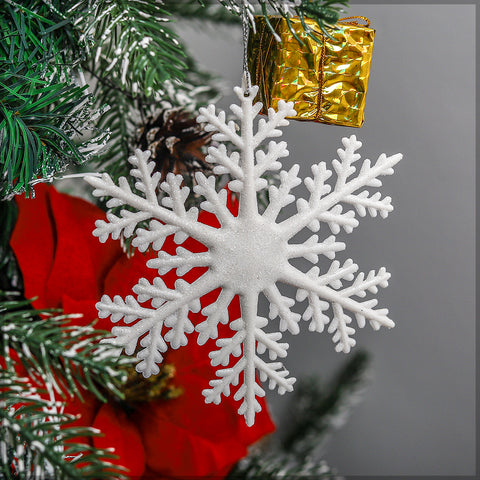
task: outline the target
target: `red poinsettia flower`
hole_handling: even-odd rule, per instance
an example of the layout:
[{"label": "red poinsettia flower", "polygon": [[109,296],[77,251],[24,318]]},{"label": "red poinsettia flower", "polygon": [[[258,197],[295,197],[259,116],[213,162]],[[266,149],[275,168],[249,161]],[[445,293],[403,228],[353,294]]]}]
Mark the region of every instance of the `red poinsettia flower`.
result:
[{"label": "red poinsettia flower", "polygon": [[[114,448],[119,458],[118,463],[128,468],[131,478],[159,479],[167,477],[208,476],[220,477],[226,474],[236,462],[247,454],[247,447],[274,429],[264,401],[254,427],[246,427],[244,420],[236,411],[238,406],[231,397],[226,397],[220,405],[205,404],[201,392],[216,375],[208,357],[209,345],[198,346],[193,337],[186,346],[167,354],[165,362],[175,367],[174,384],[182,389],[183,393],[175,399],[158,399],[129,404],[128,408],[117,402],[102,403],[89,395],[85,395],[86,402],[72,401],[68,406],[68,412],[82,415],[79,424],[95,426],[105,435],[95,440],[95,446]],[[36,308],[61,308],[67,313],[82,313],[84,318],[74,321],[78,324],[90,324],[97,316],[95,304],[103,294],[127,296],[140,277],[152,280],[158,272],[146,267],[146,256],[138,251],[128,259],[117,242],[109,240],[103,245],[92,234],[95,220],[105,217],[105,213],[95,206],[81,199],[57,192],[52,186],[39,185],[36,189],[36,199],[18,198],[19,214],[11,243],[23,275],[26,298],[38,297],[33,304]],[[187,239],[185,246],[193,251],[203,251],[205,247],[192,239]],[[214,226],[218,225],[214,216],[205,212],[200,215],[200,221]],[[219,295],[219,289],[201,298],[202,306],[211,303]],[[233,320],[240,316],[239,302],[235,300],[230,307],[230,315]],[[175,251],[174,239],[168,238],[163,249],[172,255]],[[191,282],[204,272],[200,269],[183,276],[185,280]],[[174,271],[162,278],[171,288],[177,278]],[[112,326],[108,318],[97,322],[97,328],[110,330]],[[194,324],[204,321],[201,313],[190,316]]]}]

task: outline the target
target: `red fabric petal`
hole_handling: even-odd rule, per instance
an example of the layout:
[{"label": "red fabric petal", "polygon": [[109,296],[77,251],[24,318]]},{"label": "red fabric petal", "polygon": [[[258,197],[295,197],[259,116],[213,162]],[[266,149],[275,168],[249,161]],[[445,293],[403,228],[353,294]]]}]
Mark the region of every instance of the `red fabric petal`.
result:
[{"label": "red fabric petal", "polygon": [[[91,393],[82,390],[82,399],[76,397],[72,397],[67,400],[64,413],[72,415],[79,417],[69,425],[79,427],[92,425],[94,419],[101,404],[101,402]],[[91,437],[75,437],[72,441],[76,443],[82,443],[88,445],[92,445]]]},{"label": "red fabric petal", "polygon": [[69,325],[75,325],[80,326],[89,325],[95,321],[94,329],[110,331],[112,327],[112,323],[109,318],[103,319],[98,319],[98,313],[95,305],[96,301],[95,299],[89,300],[77,300],[73,299],[67,295],[63,295],[62,298],[62,306],[65,314],[81,314],[82,316],[78,318],[69,319]]},{"label": "red fabric petal", "polygon": [[145,452],[142,444],[142,440],[136,425],[121,408],[115,408],[109,404],[104,404],[100,409],[93,423],[94,427],[99,429],[105,435],[101,437],[95,437],[93,442],[95,447],[104,449],[113,448],[114,452],[119,458],[111,462],[117,465],[121,465],[127,468],[132,479],[137,479],[141,477],[145,470]]},{"label": "red fabric petal", "polygon": [[49,304],[46,295],[46,286],[52,266],[52,262],[56,246],[54,221],[51,216],[48,186],[39,185],[36,189],[36,199],[26,199],[19,195],[16,200],[19,210],[17,221],[9,243],[14,251],[24,277],[25,293],[26,298],[39,297],[35,304],[36,308],[57,307],[58,304]]},{"label": "red fabric petal", "polygon": [[246,447],[235,440],[235,412],[231,412],[227,409],[205,404],[198,401],[198,395],[202,394],[198,387],[199,377],[192,376],[189,380],[188,388],[183,395],[174,401],[152,402],[142,414],[135,414],[146,447],[147,459],[147,464],[150,469],[164,475],[171,476],[179,476],[196,475],[203,476],[216,473],[228,466],[232,465],[246,454]]},{"label": "red fabric petal", "polygon": [[136,250],[133,256],[129,257],[127,255],[123,255],[117,259],[110,270],[105,276],[104,289],[103,293],[111,296],[118,295],[124,297],[127,295],[132,295],[132,289],[141,277],[146,278],[151,282],[158,274],[158,270],[146,267],[147,259],[156,257],[156,254],[152,252],[144,253]]},{"label": "red fabric petal", "polygon": [[34,304],[36,308],[62,307],[62,297],[66,295],[77,300],[98,299],[103,288],[103,280],[106,273],[119,256],[124,255],[118,243],[111,240],[102,245],[92,234],[95,219],[105,218],[105,213],[96,206],[78,198],[59,193],[52,186],[40,185],[36,189],[36,199],[16,198],[20,213],[10,242],[17,258],[24,278],[25,294],[28,298],[40,296]]}]

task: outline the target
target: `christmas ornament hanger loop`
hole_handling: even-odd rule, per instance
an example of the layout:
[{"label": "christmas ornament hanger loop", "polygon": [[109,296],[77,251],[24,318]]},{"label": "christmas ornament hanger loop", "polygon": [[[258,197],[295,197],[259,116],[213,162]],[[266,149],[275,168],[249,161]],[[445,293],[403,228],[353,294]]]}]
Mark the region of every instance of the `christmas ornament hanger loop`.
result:
[{"label": "christmas ornament hanger loop", "polygon": [[244,1],[242,12],[242,26],[243,48],[243,71],[242,86],[244,90],[244,94],[247,98],[249,96],[251,87],[252,87],[251,80],[251,76],[248,67],[248,44],[249,28],[249,24],[247,12],[247,7]]}]

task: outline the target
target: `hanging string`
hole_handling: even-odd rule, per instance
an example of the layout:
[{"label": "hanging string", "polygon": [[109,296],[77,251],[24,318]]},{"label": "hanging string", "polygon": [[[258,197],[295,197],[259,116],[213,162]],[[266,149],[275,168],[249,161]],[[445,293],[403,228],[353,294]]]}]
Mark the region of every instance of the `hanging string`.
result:
[{"label": "hanging string", "polygon": [[34,179],[28,183],[33,186],[42,183],[53,183],[54,181],[58,181],[68,179],[80,178],[91,177],[101,177],[102,175],[101,173],[93,172],[83,172],[85,173],[80,173],[63,175],[59,176],[53,175],[51,176]]},{"label": "hanging string", "polygon": [[243,42],[243,79],[245,94],[247,96],[249,95],[252,84],[251,83],[251,78],[250,73],[248,67],[248,51],[247,53],[248,46],[249,22],[247,12],[247,6],[244,0],[242,11],[242,20]]}]

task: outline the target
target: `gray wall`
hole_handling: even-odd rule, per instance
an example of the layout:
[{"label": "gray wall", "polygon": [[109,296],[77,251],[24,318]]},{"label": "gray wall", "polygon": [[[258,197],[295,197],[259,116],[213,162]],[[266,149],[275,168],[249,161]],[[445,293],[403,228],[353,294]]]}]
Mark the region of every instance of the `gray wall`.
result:
[{"label": "gray wall", "polygon": [[[384,180],[384,191],[393,197],[395,211],[386,219],[361,219],[361,225],[350,235],[341,235],[348,247],[339,259],[352,257],[364,271],[385,265],[392,274],[390,286],[379,294],[381,305],[388,306],[397,325],[395,329],[376,332],[366,329],[357,333],[357,346],[372,352],[374,377],[361,404],[355,409],[346,425],[332,437],[326,455],[327,461],[345,475],[473,475],[475,462],[474,371],[475,324],[474,315],[474,130],[475,123],[474,58],[475,11],[472,5],[353,5],[346,14],[368,16],[377,30],[364,126],[360,129],[294,122],[285,130],[284,137],[289,143],[290,157],[283,165],[300,162],[302,175],[308,175],[310,163],[333,159],[341,137],[354,133],[364,142],[363,155],[376,158],[379,153],[404,153],[404,160],[397,166],[395,175]],[[200,62],[223,77],[230,86],[239,84],[241,73],[240,29],[214,27],[199,33],[199,25],[183,26],[179,30]],[[344,355],[335,353],[329,334],[311,334],[307,331],[296,337],[286,335],[291,346],[285,365],[297,379],[314,373],[326,379],[345,361]],[[278,423],[288,422],[287,398],[271,394],[270,404]],[[230,94],[219,103],[224,108],[234,99]]]}]

